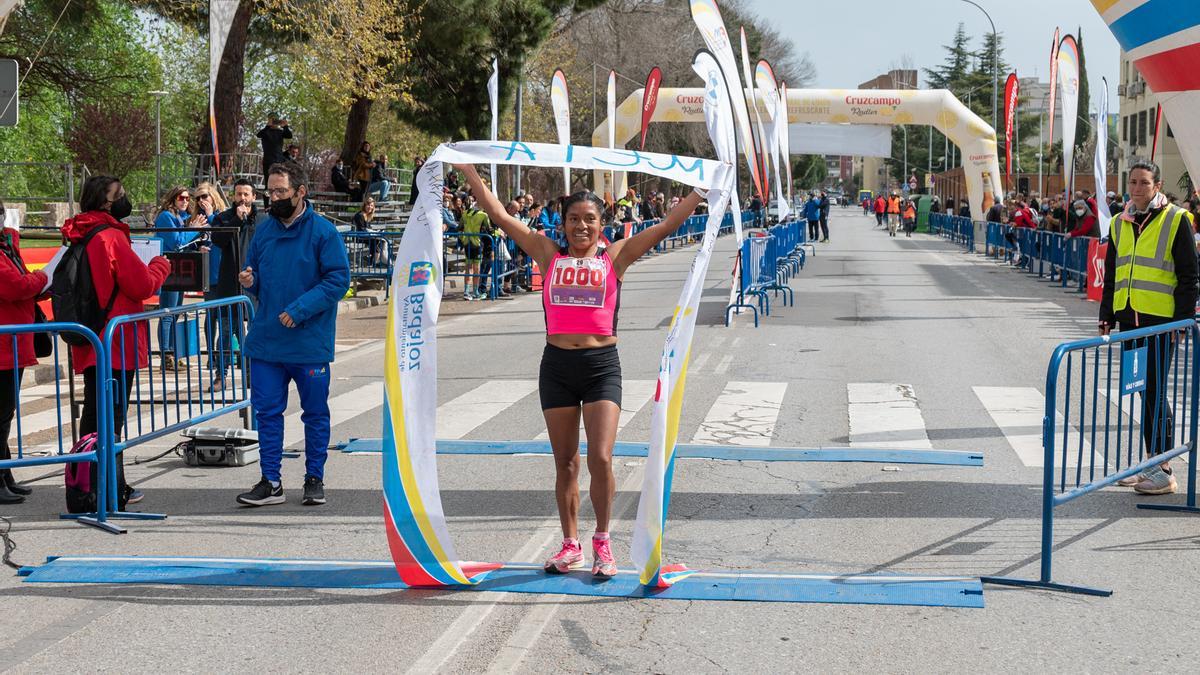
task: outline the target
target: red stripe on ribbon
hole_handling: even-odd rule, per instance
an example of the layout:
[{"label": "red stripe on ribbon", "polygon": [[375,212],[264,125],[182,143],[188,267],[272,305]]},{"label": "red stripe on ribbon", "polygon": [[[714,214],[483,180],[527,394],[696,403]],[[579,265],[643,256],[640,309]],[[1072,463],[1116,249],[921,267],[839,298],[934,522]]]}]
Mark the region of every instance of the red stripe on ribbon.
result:
[{"label": "red stripe on ribbon", "polygon": [[1200,68],[1195,64],[1200,63],[1200,42],[1188,45],[1135,60],[1135,65],[1154,93],[1176,92],[1200,89]]},{"label": "red stripe on ribbon", "polygon": [[415,558],[400,536],[393,522],[386,500],[383,501],[387,539],[397,571],[401,579],[406,585],[414,587],[444,587],[445,585],[428,574]]}]

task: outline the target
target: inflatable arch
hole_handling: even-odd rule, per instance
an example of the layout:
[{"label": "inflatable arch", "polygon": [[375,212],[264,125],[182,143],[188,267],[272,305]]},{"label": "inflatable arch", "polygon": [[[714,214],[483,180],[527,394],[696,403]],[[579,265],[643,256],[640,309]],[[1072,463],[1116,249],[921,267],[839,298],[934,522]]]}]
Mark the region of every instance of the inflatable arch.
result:
[{"label": "inflatable arch", "polygon": [[[972,215],[982,221],[987,207],[1002,191],[995,130],[966,107],[949,90],[888,90],[788,89],[788,123],[793,124],[815,123],[888,125],[913,124],[931,125],[947,136],[962,152]],[[650,121],[703,123],[703,88],[662,88],[659,92],[657,106]],[[639,133],[644,89],[637,89],[619,104],[616,110],[615,143],[620,148]],[[606,147],[609,120],[605,119],[593,132],[592,143],[594,147]],[[598,192],[611,192],[610,172],[599,171],[592,174]],[[752,93],[747,89],[747,99],[751,101]],[[622,182],[618,174],[615,182]]]}]

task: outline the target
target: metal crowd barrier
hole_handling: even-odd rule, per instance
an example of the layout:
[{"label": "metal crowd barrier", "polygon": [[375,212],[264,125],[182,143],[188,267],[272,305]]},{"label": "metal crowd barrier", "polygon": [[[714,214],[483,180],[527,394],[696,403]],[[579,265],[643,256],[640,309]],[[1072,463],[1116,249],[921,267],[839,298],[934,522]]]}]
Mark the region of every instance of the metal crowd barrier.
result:
[{"label": "metal crowd barrier", "polygon": [[[28,414],[24,414],[20,381],[12,377],[12,393],[14,404],[14,417],[10,431],[15,431],[16,457],[0,460],[0,470],[56,464],[86,463],[96,465],[97,511],[89,514],[61,514],[63,519],[74,519],[81,523],[111,530],[107,521],[110,514],[110,484],[102,478],[107,475],[111,457],[103,443],[98,443],[92,451],[71,453],[76,433],[74,410],[74,375],[71,371],[69,349],[58,338],[63,333],[77,335],[85,339],[97,353],[104,353],[99,339],[93,331],[77,323],[50,322],[37,324],[0,325],[0,340],[8,341],[13,353],[13,362],[4,364],[7,369],[16,370],[18,366],[17,353],[18,336],[36,333],[49,333],[54,349],[49,357],[55,375],[53,408]],[[111,417],[109,397],[97,396],[95,407],[98,426]],[[62,377],[67,377],[65,386]]]},{"label": "metal crowd barrier", "polygon": [[739,254],[738,267],[739,285],[736,295],[725,311],[726,325],[729,325],[731,313],[738,313],[745,308],[752,311],[756,328],[759,323],[759,315],[770,316],[770,298],[768,292],[782,293],[784,305],[794,304],[794,293],[786,284],[789,277],[803,267],[804,253],[800,243],[800,231],[803,225],[796,220],[772,226],[765,234],[744,238]]},{"label": "metal crowd barrier", "polygon": [[[1043,436],[1042,524],[1040,574],[1038,580],[984,576],[984,582],[1049,589],[1094,595],[1110,595],[1112,591],[1055,582],[1053,575],[1054,531],[1055,508],[1187,453],[1187,487],[1185,504],[1138,503],[1137,508],[1196,513],[1197,415],[1200,410],[1200,360],[1195,352],[1200,330],[1193,319],[1060,344],[1051,357],[1047,373]],[[1130,490],[1128,499],[1137,499]]]},{"label": "metal crowd barrier", "polygon": [[[101,380],[104,401],[126,400],[128,406],[123,416],[114,408],[98,422],[100,443],[109,454],[106,470],[108,509],[110,518],[161,519],[166,515],[118,511],[116,458],[129,448],[234,412],[240,412],[245,428],[253,428],[248,378],[249,366],[242,354],[242,343],[254,311],[249,297],[240,296],[114,317],[108,322],[103,337],[104,348],[97,353],[97,375]],[[135,348],[140,335],[150,347],[148,365],[141,369],[135,359],[131,364],[125,347]],[[152,343],[159,331],[150,331],[150,324],[156,320],[167,327],[174,344],[168,349]],[[167,372],[161,357],[171,351],[176,361],[186,365]],[[117,428],[116,420],[123,417],[121,428]],[[201,346],[201,333],[205,334],[205,344]]]},{"label": "metal crowd barrier", "polygon": [[[451,242],[461,245],[461,250],[463,257],[463,272],[455,273],[449,272],[448,265],[443,264],[443,279],[454,277],[463,277],[464,293],[469,287],[477,289],[484,276],[488,279],[488,299],[495,300],[498,296],[500,277],[495,258],[495,245],[497,238],[487,234],[460,232],[448,232],[443,234],[443,249],[444,263],[448,253],[446,243]],[[466,253],[467,244],[474,241],[474,246],[480,249],[480,271],[476,274],[466,274],[467,257]],[[491,247],[492,253],[490,257],[492,264],[488,265],[485,272],[485,263],[489,260],[489,256],[485,256],[482,251],[484,242]]]},{"label": "metal crowd barrier", "polygon": [[930,232],[960,245],[969,251],[974,250],[975,239],[974,235],[975,231],[974,224],[969,218],[942,213],[930,213],[929,218],[929,226]]},{"label": "metal crowd barrier", "polygon": [[1086,289],[1089,247],[1094,237],[1068,237],[1063,233],[1059,233],[998,223],[988,223],[987,233],[987,255],[1000,258],[1042,278],[1059,281],[1062,287],[1074,286],[1075,291],[1082,292]]},{"label": "metal crowd barrier", "polygon": [[390,281],[396,251],[403,233],[399,232],[373,232],[353,231],[341,233],[350,266],[350,276],[352,281],[368,279],[380,279],[384,281],[385,291],[385,299],[390,296]]}]

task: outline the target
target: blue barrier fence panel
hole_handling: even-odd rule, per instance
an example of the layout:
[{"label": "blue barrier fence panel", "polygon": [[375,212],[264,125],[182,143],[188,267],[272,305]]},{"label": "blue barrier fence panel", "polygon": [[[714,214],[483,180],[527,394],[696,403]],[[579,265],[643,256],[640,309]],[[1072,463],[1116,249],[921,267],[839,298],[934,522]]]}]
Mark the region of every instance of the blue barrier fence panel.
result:
[{"label": "blue barrier fence panel", "polygon": [[1188,454],[1186,498],[1184,504],[1141,504],[1137,507],[1198,513],[1196,502],[1197,414],[1200,409],[1200,360],[1195,353],[1200,333],[1196,321],[1190,319],[1061,344],[1053,352],[1047,371],[1043,443],[1042,525],[1040,574],[1037,580],[985,576],[985,581],[1098,595],[1112,593],[1098,588],[1056,583],[1053,574],[1055,508],[1130,477],[1147,475],[1177,456]]},{"label": "blue barrier fence panel", "polygon": [[[77,323],[50,322],[37,324],[0,325],[0,339],[8,343],[12,360],[0,365],[0,381],[12,398],[13,416],[10,432],[15,431],[16,456],[0,459],[0,470],[56,464],[85,463],[95,465],[97,508],[94,513],[62,515],[83,523],[116,532],[123,531],[107,522],[109,515],[109,484],[102,478],[108,474],[109,452],[100,440],[92,451],[71,453],[78,431],[74,414],[76,395],[68,345],[59,337],[63,335],[74,336],[97,353],[104,353],[98,336],[91,330]],[[25,365],[21,364],[19,345],[38,333],[48,334],[51,342],[51,354],[45,358],[53,369],[54,393],[51,408],[29,413],[26,407],[37,403],[23,401],[21,382]],[[89,408],[96,415],[95,422],[99,427],[110,414],[109,398],[98,395]],[[7,445],[9,438],[1,439]]]}]

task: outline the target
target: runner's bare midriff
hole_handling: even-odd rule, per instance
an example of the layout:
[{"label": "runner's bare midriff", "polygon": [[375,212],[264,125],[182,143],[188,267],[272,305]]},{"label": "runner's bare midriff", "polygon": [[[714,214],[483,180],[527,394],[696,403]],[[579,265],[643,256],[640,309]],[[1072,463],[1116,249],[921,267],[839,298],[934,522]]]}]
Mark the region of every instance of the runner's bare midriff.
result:
[{"label": "runner's bare midriff", "polygon": [[611,336],[588,334],[556,334],[547,336],[547,342],[551,345],[563,349],[587,349],[611,346],[617,344],[617,336]]}]

